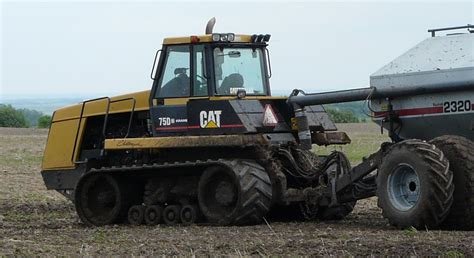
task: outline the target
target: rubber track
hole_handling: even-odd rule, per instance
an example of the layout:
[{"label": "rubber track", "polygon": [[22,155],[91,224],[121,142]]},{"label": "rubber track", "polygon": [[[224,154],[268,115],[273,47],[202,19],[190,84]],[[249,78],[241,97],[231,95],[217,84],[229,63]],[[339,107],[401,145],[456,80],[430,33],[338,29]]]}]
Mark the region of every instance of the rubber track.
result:
[{"label": "rubber track", "polygon": [[450,229],[470,230],[474,229],[474,143],[463,137],[450,135],[446,135],[434,139],[430,142],[434,144],[443,151],[450,161],[451,167],[454,173],[455,189],[454,198],[454,202],[450,212],[446,220],[442,223],[442,227]]},{"label": "rubber track", "polygon": [[91,169],[89,173],[98,173],[135,172],[147,170],[154,170],[175,168],[192,167],[200,166],[205,167],[216,165],[225,166],[234,171],[238,171],[238,175],[241,183],[243,201],[240,213],[231,224],[242,225],[259,223],[270,209],[272,202],[272,187],[270,179],[264,168],[254,161],[238,159],[230,160],[221,159],[215,160],[207,159],[209,160],[202,160],[178,162],[169,162],[149,164],[140,165],[103,167],[95,169]]},{"label": "rubber track", "polygon": [[[434,145],[423,141],[412,139],[414,140],[406,140],[392,146],[392,150],[406,148],[412,153],[422,158],[430,165],[429,172],[432,184],[430,191],[433,198],[428,205],[429,213],[419,221],[413,223],[415,228],[425,228],[425,226],[437,227],[447,216],[451,208],[453,201],[454,184],[453,181],[453,174],[449,169],[449,162],[443,152]],[[400,228],[404,228],[404,225],[398,225],[398,223],[387,216],[385,212],[379,198],[378,205],[382,210],[382,215],[389,220],[390,224]]]}]

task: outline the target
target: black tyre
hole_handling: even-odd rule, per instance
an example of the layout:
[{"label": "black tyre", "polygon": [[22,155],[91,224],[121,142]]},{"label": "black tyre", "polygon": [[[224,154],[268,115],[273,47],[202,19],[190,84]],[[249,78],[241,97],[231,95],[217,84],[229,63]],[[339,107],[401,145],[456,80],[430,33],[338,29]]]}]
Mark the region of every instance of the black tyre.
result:
[{"label": "black tyre", "polygon": [[198,220],[199,216],[199,208],[195,205],[185,205],[181,208],[180,215],[180,219],[182,223],[182,224],[187,225],[195,224]]},{"label": "black tyre", "polygon": [[254,161],[237,159],[232,161],[224,160],[220,160],[221,164],[207,168],[200,179],[198,190],[199,205],[202,212],[209,222],[222,225],[238,225],[259,223],[269,210],[272,202],[272,188],[270,179],[264,168]]},{"label": "black tyre", "polygon": [[431,144],[418,140],[407,140],[402,142],[395,144],[385,157],[378,171],[377,182],[377,188],[378,206],[382,209],[384,217],[388,219],[391,224],[399,228],[406,228],[412,226],[419,229],[435,228],[445,219],[449,212],[453,201],[454,184],[453,183],[453,174],[449,169],[449,163],[443,152]]},{"label": "black tyre", "polygon": [[90,225],[100,226],[119,222],[126,218],[128,210],[131,205],[128,190],[125,184],[117,177],[101,173],[91,173],[84,176],[79,181],[75,191],[75,204],[76,210],[81,220],[87,225],[92,226]]},{"label": "black tyre", "polygon": [[454,200],[453,205],[447,217],[441,226],[448,229],[470,230],[474,230],[474,142],[459,136],[445,135],[429,141],[443,151],[450,163],[450,168],[453,172],[455,189],[454,192]]},{"label": "black tyre", "polygon": [[128,222],[132,225],[139,225],[143,224],[144,220],[145,207],[141,205],[135,205],[131,207],[130,208],[128,212]]},{"label": "black tyre", "polygon": [[165,224],[170,225],[174,225],[179,223],[180,221],[180,215],[181,207],[178,205],[169,205],[165,207],[162,214],[162,218]]},{"label": "black tyre", "polygon": [[145,223],[148,225],[155,225],[159,224],[162,220],[162,216],[163,208],[161,205],[149,205],[151,206],[146,206],[144,216]]}]

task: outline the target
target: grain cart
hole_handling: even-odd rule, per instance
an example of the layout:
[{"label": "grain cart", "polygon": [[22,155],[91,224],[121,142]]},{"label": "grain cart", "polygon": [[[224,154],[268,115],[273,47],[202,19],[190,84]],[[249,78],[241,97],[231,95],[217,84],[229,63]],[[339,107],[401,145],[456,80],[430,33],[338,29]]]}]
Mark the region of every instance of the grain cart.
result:
[{"label": "grain cart", "polygon": [[[474,142],[474,64],[474,36],[471,25],[430,30],[431,36],[371,75],[369,88],[297,96],[297,90],[289,100],[297,110],[306,105],[337,103],[358,100],[370,100],[369,108],[372,112],[374,121],[385,128],[393,142],[383,154],[379,161],[370,158],[361,165],[372,162],[378,163],[377,187],[378,205],[392,224],[400,227],[444,224],[446,228],[467,229],[474,229]],[[445,36],[436,36],[437,31],[468,29],[468,33],[449,34]],[[446,159],[451,163],[448,171]],[[351,174],[357,176],[357,168]],[[409,139],[420,139],[424,142]]]},{"label": "grain cart", "polygon": [[[387,212],[388,208],[381,205],[390,221],[396,226],[437,227],[450,213],[455,186],[452,181],[453,173],[449,168],[449,163],[440,148],[421,140],[401,140],[397,111],[391,97],[407,95],[394,94],[391,86],[385,89],[374,87],[354,91],[306,95],[295,89],[289,98],[271,96],[269,84],[271,73],[267,44],[270,38],[269,34],[238,35],[231,33],[212,33],[214,18],[208,24],[205,35],[164,39],[162,50],[157,53],[152,71],[153,86],[151,90],[111,98],[107,97],[89,100],[79,104],[57,110],[53,116],[42,165],[42,175],[47,188],[59,191],[74,202],[78,215],[85,224],[98,226],[127,220],[132,224],[188,224],[204,222],[209,224],[232,225],[259,223],[267,213],[290,207],[307,219],[340,219],[351,212],[357,200],[379,194],[380,199],[387,187],[394,191],[404,187],[392,188],[383,177],[391,174],[394,167],[402,171],[397,183],[408,182],[410,190],[413,181],[419,194],[408,200],[418,204],[401,212],[408,213],[401,223],[396,220],[399,214]],[[382,109],[375,114],[384,124],[388,124],[393,142],[383,144],[378,152],[369,156],[359,165],[353,168],[344,154],[336,151],[326,156],[314,154],[311,150],[312,144],[326,145],[351,143],[349,138],[344,132],[339,132],[321,105],[325,99],[339,102],[360,99],[389,99],[388,110]],[[448,91],[470,89],[464,85]],[[438,185],[445,195],[438,194]]]}]

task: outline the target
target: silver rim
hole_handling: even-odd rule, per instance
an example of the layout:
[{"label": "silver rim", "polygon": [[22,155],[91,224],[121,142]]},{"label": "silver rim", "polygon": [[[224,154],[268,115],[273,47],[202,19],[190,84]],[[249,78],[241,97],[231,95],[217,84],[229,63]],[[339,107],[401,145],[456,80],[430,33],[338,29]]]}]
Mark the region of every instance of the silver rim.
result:
[{"label": "silver rim", "polygon": [[415,170],[410,165],[406,164],[400,164],[393,170],[388,179],[388,191],[390,200],[395,208],[402,211],[406,211],[414,207],[418,201],[421,189],[420,182],[419,178]]}]

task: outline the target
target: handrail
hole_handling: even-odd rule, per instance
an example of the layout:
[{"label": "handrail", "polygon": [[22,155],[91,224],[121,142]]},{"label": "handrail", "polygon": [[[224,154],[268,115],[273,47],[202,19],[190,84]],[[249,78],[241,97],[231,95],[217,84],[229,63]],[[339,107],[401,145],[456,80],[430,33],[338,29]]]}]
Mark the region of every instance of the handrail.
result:
[{"label": "handrail", "polygon": [[448,27],[444,28],[430,29],[427,31],[430,32],[432,37],[433,37],[437,36],[434,34],[438,31],[440,31],[453,30],[462,29],[467,28],[469,32],[473,32],[470,30],[469,30],[470,28],[474,28],[474,25],[468,24],[464,26]]},{"label": "handrail", "polygon": [[77,141],[79,134],[85,107],[87,103],[93,102],[101,100],[106,100],[107,102],[106,110],[105,112],[101,138],[99,141],[100,143],[100,148],[102,148],[106,137],[106,133],[109,113],[110,113],[110,106],[112,103],[116,103],[124,101],[131,100],[132,102],[131,112],[128,125],[127,132],[124,138],[126,138],[129,136],[130,132],[136,105],[136,98],[132,97],[121,99],[111,101],[110,97],[103,97],[94,99],[87,100],[82,103],[78,127],[76,133],[71,161],[74,163],[82,163],[85,161],[77,161],[73,159],[76,153]]},{"label": "handrail", "polygon": [[131,100],[133,104],[132,105],[131,112],[130,116],[129,121],[127,132],[124,138],[127,138],[130,132],[132,122],[133,118],[134,111],[136,106],[136,99],[133,97],[128,97],[130,98],[126,98],[118,100],[111,101],[110,104],[113,103],[121,102],[122,101]]},{"label": "handrail", "polygon": [[[100,97],[102,98],[98,98],[87,100],[82,102],[81,110],[79,118],[79,122],[76,133],[71,160],[74,163],[79,163],[73,159],[76,153],[77,141],[79,134],[83,116],[84,110],[87,103],[93,102],[101,100],[107,100],[108,105],[106,106],[109,107],[110,105],[110,98],[108,97]],[[106,124],[106,119],[104,119],[104,127]],[[107,109],[107,114],[108,112],[108,107]]]}]

